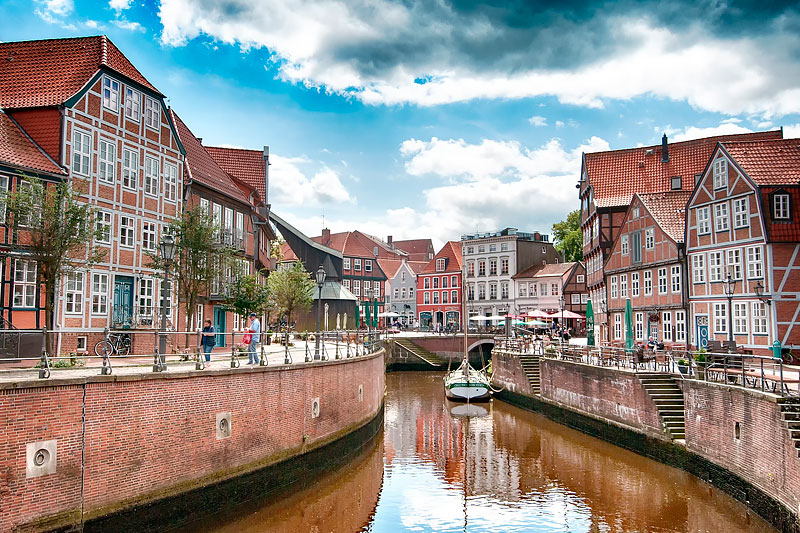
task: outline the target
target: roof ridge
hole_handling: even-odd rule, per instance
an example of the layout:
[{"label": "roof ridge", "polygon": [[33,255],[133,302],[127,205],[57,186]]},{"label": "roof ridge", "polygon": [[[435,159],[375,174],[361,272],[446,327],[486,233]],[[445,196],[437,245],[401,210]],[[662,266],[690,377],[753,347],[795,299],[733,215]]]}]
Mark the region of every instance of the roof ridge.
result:
[{"label": "roof ridge", "polygon": [[[772,133],[782,132],[782,129],[771,130],[725,134],[721,134],[698,138],[680,141],[668,142],[669,149],[671,149],[677,146],[687,145],[691,143],[707,142],[711,142],[715,139],[734,137],[755,136],[759,136]],[[585,155],[619,153],[643,150],[661,148],[663,144],[659,143],[657,144],[649,145],[592,152],[586,152]],[[751,141],[716,141],[719,142],[755,142],[763,140],[787,140],[785,139],[754,139]]]}]

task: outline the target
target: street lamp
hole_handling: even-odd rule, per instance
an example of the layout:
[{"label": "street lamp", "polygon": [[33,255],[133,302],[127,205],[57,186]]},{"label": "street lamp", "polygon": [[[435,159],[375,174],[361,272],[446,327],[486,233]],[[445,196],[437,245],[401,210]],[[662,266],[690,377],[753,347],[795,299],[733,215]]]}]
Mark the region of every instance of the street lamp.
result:
[{"label": "street lamp", "polygon": [[772,299],[764,294],[764,287],[761,281],[759,280],[754,288],[757,298],[762,302],[771,305]]},{"label": "street lamp", "polygon": [[321,264],[316,272],[316,281],[318,288],[318,296],[317,331],[315,341],[315,351],[314,360],[320,360],[320,339],[321,317],[322,300],[321,295],[326,276],[326,272]]},{"label": "street lamp", "polygon": [[[374,290],[371,286],[370,288],[366,290],[367,302],[367,307],[372,307],[372,299],[374,294]],[[371,342],[371,328],[373,317],[372,317],[367,314],[370,310],[368,308],[367,313],[366,312],[364,317],[369,316],[369,319],[367,320],[368,330],[368,338]]]},{"label": "street lamp", "polygon": [[728,268],[727,277],[725,280],[723,289],[728,301],[729,342],[728,351],[730,353],[732,349],[734,341],[733,328],[732,300],[735,290],[736,281],[732,278],[732,270]]},{"label": "street lamp", "polygon": [[600,312],[604,315],[605,322],[605,326],[607,331],[607,341],[610,345],[610,318],[608,312],[608,308],[607,303],[605,299],[599,301],[599,308]]},{"label": "street lamp", "polygon": [[564,316],[563,318],[565,303],[565,299],[563,295],[564,294],[562,294],[559,299],[560,311],[561,312],[560,325],[562,329],[562,333],[560,337],[561,340],[563,341],[564,336],[563,333],[565,329],[564,326]]},{"label": "street lamp", "polygon": [[159,250],[164,268],[164,277],[161,289],[161,324],[159,342],[159,348],[156,354],[153,369],[154,372],[161,372],[167,369],[165,362],[165,355],[167,348],[167,335],[166,331],[167,317],[167,308],[166,304],[170,280],[169,278],[171,265],[174,259],[176,246],[174,236],[167,234],[163,234],[159,246]]}]

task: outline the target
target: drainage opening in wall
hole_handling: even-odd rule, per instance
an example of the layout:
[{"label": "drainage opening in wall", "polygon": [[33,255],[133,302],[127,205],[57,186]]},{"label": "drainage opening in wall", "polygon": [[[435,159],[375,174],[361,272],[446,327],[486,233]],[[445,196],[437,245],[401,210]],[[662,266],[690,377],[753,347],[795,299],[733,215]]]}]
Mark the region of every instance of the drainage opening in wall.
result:
[{"label": "drainage opening in wall", "polygon": [[741,431],[740,424],[739,422],[735,422],[734,429],[734,439],[738,441],[741,437]]},{"label": "drainage opening in wall", "polygon": [[231,412],[222,412],[216,414],[216,438],[219,440],[229,438],[232,436],[232,429]]},{"label": "drainage opening in wall", "polygon": [[320,413],[320,400],[317,396],[317,398],[312,398],[311,411],[312,418],[316,418],[319,417]]},{"label": "drainage opening in wall", "polygon": [[358,390],[358,401],[361,402],[363,401],[363,384],[360,384]]}]

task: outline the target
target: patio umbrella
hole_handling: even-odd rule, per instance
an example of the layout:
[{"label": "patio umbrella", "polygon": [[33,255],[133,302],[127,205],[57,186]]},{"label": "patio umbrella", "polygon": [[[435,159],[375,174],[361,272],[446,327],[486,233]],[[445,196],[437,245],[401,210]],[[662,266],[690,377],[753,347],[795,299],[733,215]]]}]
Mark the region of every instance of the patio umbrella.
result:
[{"label": "patio umbrella", "polygon": [[633,321],[633,315],[632,310],[631,303],[630,299],[626,299],[625,314],[625,346],[626,350],[632,350],[634,344]]},{"label": "patio umbrella", "polygon": [[595,346],[594,329],[594,321],[592,300],[588,298],[586,306],[586,318],[587,340],[587,346]]},{"label": "patio umbrella", "polygon": [[507,317],[503,315],[493,315],[486,317],[487,320],[496,321],[503,320]]},{"label": "patio umbrella", "polygon": [[469,317],[469,320],[474,321],[484,321],[489,320],[489,317],[481,315],[476,315]]},{"label": "patio umbrella", "polygon": [[564,310],[563,313],[559,313],[559,317],[563,316],[563,318],[568,319],[580,319],[584,318],[583,316],[577,313],[568,310]]},{"label": "patio umbrella", "polygon": [[547,323],[543,321],[537,320],[531,320],[524,322],[525,325],[532,326],[547,326]]},{"label": "patio umbrella", "polygon": [[336,324],[336,328],[337,330],[341,329],[341,314],[339,313],[337,313]]},{"label": "patio umbrella", "polygon": [[549,314],[543,311],[536,309],[538,310],[530,311],[524,315],[530,318],[549,318],[550,316]]},{"label": "patio umbrella", "polygon": [[392,318],[401,316],[400,314],[392,311],[388,311],[390,312],[383,312],[378,314],[378,317],[387,317]]},{"label": "patio umbrella", "polygon": [[342,329],[346,330],[347,328],[347,313],[344,313],[343,318]]},{"label": "patio umbrella", "polygon": [[365,321],[368,327],[372,325],[371,318],[371,307],[369,302],[367,302],[365,306],[365,311],[364,315],[365,317]]}]

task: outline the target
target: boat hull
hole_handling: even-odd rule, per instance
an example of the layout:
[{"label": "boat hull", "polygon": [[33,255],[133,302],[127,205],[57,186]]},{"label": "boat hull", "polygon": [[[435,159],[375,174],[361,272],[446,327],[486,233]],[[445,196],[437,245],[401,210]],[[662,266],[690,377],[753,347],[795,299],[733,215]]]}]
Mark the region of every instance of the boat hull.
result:
[{"label": "boat hull", "polygon": [[474,402],[483,401],[487,401],[491,399],[491,393],[488,385],[481,383],[445,383],[445,394],[448,399],[454,401],[469,401]]}]

